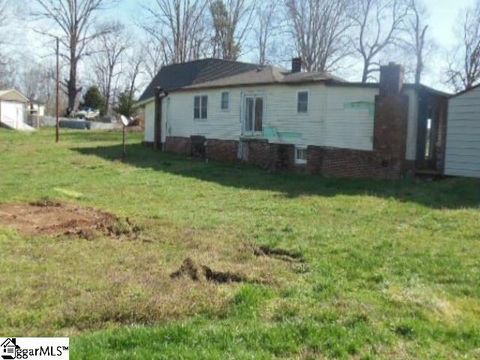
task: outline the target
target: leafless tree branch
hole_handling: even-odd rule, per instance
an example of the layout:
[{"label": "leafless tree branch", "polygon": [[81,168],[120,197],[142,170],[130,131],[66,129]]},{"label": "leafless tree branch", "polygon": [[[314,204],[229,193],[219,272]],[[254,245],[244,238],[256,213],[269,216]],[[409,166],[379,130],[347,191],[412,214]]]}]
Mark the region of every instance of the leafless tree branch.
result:
[{"label": "leafless tree branch", "polygon": [[288,22],[289,32],[295,44],[297,52],[302,59],[306,70],[311,71],[327,71],[331,70],[343,59],[350,53],[349,44],[347,38],[347,34],[352,24],[351,19],[347,17],[348,1],[342,0],[287,0],[285,1],[289,21]]},{"label": "leafless tree branch", "polygon": [[77,71],[80,60],[84,57],[89,55],[86,49],[90,42],[97,38],[109,30],[102,27],[100,30],[94,26],[96,22],[95,15],[117,0],[34,0],[36,7],[32,14],[34,19],[43,19],[48,21],[51,26],[49,30],[36,30],[42,33],[51,36],[59,36],[62,46],[62,56],[69,61],[69,76],[66,82],[68,97],[68,104],[69,112],[74,111],[77,107],[77,100],[78,94],[82,91],[77,86]]}]

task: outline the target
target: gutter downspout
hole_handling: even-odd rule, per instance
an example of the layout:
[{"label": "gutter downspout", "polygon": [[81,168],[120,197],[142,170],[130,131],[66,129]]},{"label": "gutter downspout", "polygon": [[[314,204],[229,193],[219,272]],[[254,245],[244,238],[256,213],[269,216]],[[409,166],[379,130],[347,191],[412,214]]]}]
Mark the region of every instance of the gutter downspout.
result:
[{"label": "gutter downspout", "polygon": [[162,133],[161,123],[162,121],[162,102],[163,98],[167,97],[168,93],[158,86],[155,90],[155,110],[154,133],[154,150],[163,150],[163,145],[161,141]]}]

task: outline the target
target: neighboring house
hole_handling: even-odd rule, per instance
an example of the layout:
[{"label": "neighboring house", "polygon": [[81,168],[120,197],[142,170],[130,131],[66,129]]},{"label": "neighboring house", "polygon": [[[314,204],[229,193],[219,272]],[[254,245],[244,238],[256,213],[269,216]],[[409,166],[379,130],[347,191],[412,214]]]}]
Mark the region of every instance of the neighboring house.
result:
[{"label": "neighboring house", "polygon": [[26,108],[29,101],[23,94],[16,90],[11,89],[9,90],[0,90],[0,125],[16,130],[31,131],[35,129],[26,124],[27,111]]},{"label": "neighboring house", "polygon": [[445,118],[447,95],[424,86],[403,85],[403,68],[394,64],[382,67],[380,84],[351,83],[326,73],[313,73],[301,72],[301,60],[292,60],[292,71],[287,71],[275,67],[208,59],[163,67],[142,96],[139,103],[145,107],[145,141],[167,151],[192,155],[200,154],[210,159],[229,161],[239,160],[272,169],[300,169],[329,176],[351,177],[400,178],[408,171],[417,170],[442,171]]},{"label": "neighboring house", "polygon": [[447,128],[446,154],[445,165],[445,175],[472,177],[480,177],[480,84],[478,86],[460,93],[454,96],[449,99],[449,106]]},{"label": "neighboring house", "polygon": [[45,104],[38,101],[32,100],[29,103],[28,107],[28,111],[30,115],[35,116],[41,117],[45,116]]}]

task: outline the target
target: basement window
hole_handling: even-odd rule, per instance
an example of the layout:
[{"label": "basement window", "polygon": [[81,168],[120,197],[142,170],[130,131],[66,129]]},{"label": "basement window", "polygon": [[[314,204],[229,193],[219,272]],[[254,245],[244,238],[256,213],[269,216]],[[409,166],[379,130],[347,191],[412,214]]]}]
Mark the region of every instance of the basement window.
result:
[{"label": "basement window", "polygon": [[195,96],[194,99],[194,119],[207,119],[208,115],[208,96],[204,95],[205,96]]},{"label": "basement window", "polygon": [[222,92],[221,97],[221,110],[229,110],[229,92]]},{"label": "basement window", "polygon": [[307,91],[299,91],[297,94],[297,112],[300,113],[307,113],[308,111],[309,92]]},{"label": "basement window", "polygon": [[296,146],[295,149],[295,164],[300,165],[305,165],[307,162],[307,147],[305,146]]}]

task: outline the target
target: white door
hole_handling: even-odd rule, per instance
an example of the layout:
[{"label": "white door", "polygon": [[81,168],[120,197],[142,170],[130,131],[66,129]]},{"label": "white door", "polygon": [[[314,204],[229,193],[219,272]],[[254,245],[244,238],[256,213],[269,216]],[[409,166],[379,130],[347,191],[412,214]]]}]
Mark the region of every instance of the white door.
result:
[{"label": "white door", "polygon": [[23,122],[24,112],[24,107],[22,103],[3,101],[1,104],[1,121],[8,126],[17,129],[22,126]]},{"label": "white door", "polygon": [[18,128],[23,121],[23,114],[20,108],[18,107],[16,107],[16,127]]},{"label": "white door", "polygon": [[263,130],[264,103],[264,96],[246,96],[244,104],[243,129],[243,135],[258,135],[262,134]]}]

